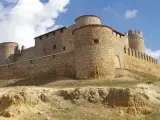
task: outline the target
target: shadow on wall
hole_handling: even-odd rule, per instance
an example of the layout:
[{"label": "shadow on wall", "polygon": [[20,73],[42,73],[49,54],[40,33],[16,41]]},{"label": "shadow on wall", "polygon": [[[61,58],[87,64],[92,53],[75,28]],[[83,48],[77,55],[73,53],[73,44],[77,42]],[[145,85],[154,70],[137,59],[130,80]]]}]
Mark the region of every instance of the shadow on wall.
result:
[{"label": "shadow on wall", "polygon": [[39,86],[51,83],[52,82],[62,81],[72,79],[73,81],[73,78],[69,77],[62,76],[58,77],[54,76],[41,76],[39,77],[25,78],[14,81],[15,80],[10,80],[13,82],[9,84],[4,87],[15,86]]},{"label": "shadow on wall", "polygon": [[116,54],[115,59],[115,68],[121,68],[120,60],[118,56]]},{"label": "shadow on wall", "polygon": [[2,62],[2,66],[4,64],[14,63],[16,59],[15,60],[15,55],[13,54],[9,55],[8,57],[4,62],[3,64]]}]

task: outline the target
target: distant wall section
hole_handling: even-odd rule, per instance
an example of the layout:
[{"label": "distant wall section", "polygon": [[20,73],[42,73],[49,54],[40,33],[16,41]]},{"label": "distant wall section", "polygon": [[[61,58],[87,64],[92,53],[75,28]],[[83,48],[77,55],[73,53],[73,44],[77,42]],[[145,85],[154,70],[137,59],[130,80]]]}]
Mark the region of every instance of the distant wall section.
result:
[{"label": "distant wall section", "polygon": [[152,57],[140,52],[139,52],[136,50],[128,48],[128,49],[125,48],[124,50],[125,54],[124,59],[125,57],[125,67],[123,68],[127,69],[136,70],[142,72],[148,73],[156,75],[159,75],[160,77],[160,64],[157,64],[157,60]]},{"label": "distant wall section", "polygon": [[72,52],[66,52],[68,53],[55,54],[47,56],[34,59],[32,59],[15,63],[6,65],[0,66],[0,79],[8,79],[19,78],[30,77],[34,77],[44,75],[53,75],[62,76],[60,75],[67,76],[73,76],[75,75],[74,56],[73,57],[74,53]]}]

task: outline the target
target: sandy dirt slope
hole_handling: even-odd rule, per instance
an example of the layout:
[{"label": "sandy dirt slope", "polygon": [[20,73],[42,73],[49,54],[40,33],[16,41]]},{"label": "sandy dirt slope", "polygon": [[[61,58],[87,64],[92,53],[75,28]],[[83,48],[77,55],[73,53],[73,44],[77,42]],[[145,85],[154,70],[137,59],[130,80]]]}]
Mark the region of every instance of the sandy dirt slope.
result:
[{"label": "sandy dirt slope", "polygon": [[116,117],[123,119],[128,115],[128,119],[136,118],[136,116],[138,120],[139,117],[145,119],[145,115],[146,116],[153,113],[152,112],[160,106],[160,85],[155,85],[140,84],[136,86],[138,87],[132,89],[128,88],[124,88],[116,87],[112,88],[108,87],[92,87],[70,88],[61,89],[59,88],[55,88],[33,87],[16,87],[0,88],[0,120],[80,120],[84,119],[91,120],[103,120],[114,119],[116,115]]}]

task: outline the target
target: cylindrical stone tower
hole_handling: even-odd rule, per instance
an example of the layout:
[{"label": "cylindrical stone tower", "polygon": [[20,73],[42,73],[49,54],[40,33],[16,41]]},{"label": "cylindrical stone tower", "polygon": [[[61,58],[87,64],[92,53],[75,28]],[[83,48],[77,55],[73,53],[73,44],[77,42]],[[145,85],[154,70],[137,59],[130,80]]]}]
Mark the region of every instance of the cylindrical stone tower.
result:
[{"label": "cylindrical stone tower", "polygon": [[134,32],[130,30],[129,30],[128,34],[129,44],[130,48],[134,48],[133,49],[138,51],[142,53],[145,53],[145,45],[143,37],[143,33],[139,30],[135,30],[135,32]]},{"label": "cylindrical stone tower", "polygon": [[[99,78],[110,78],[114,77],[115,70],[114,57],[114,50],[112,36],[112,29],[106,26],[102,25],[87,25],[82,27],[81,27],[74,30],[73,32],[74,36],[75,54],[75,61],[76,77],[80,79]],[[78,24],[80,25],[79,21]]]},{"label": "cylindrical stone tower", "polygon": [[11,42],[4,42],[6,43],[1,43],[0,46],[0,65],[6,64],[10,63],[15,62],[15,55],[14,55],[16,48],[17,50],[18,44],[17,43]]},{"label": "cylindrical stone tower", "polygon": [[98,16],[92,15],[83,15],[85,16],[81,16],[77,18],[76,17],[75,23],[76,21],[77,28],[87,25],[91,25],[95,24],[100,25],[101,24],[101,20]]}]

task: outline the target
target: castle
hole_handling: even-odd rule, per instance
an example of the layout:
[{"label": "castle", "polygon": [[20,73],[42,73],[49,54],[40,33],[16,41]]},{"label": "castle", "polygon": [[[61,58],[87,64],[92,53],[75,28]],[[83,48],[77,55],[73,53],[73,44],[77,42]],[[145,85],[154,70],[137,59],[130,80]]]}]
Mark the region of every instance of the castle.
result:
[{"label": "castle", "polygon": [[73,76],[79,79],[102,78],[114,78],[116,69],[130,69],[153,74],[158,75],[160,74],[160,66],[154,58],[145,54],[145,45],[142,32],[139,30],[131,31],[130,29],[127,33],[123,34],[106,25],[101,25],[101,18],[97,16],[93,15],[86,15],[78,17],[75,21],[75,24],[68,27],[64,27],[56,30],[37,37],[35,39],[35,46],[30,48],[25,49],[23,45],[20,50],[18,43],[9,42],[1,43],[0,46],[0,79],[6,79],[19,78],[43,75],[69,76]]}]

